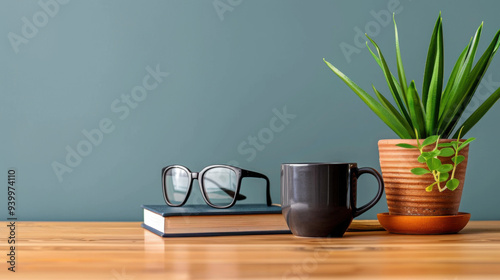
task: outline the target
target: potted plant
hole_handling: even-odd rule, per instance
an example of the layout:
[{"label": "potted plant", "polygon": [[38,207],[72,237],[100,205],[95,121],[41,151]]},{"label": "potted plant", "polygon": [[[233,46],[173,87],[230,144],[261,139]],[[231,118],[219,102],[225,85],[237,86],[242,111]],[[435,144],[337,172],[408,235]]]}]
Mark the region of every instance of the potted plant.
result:
[{"label": "potted plant", "polygon": [[402,61],[396,23],[394,19],[397,66],[397,79],[391,72],[378,46],[370,37],[366,35],[377,51],[376,55],[367,43],[368,49],[382,70],[394,101],[395,106],[380,92],[372,86],[377,99],[371,96],[335,67],[324,59],[329,68],[349,86],[401,139],[379,140],[380,162],[385,184],[386,196],[390,215],[429,216],[457,215],[464,181],[468,155],[468,144],[475,138],[461,139],[485,114],[500,97],[500,87],[462,123],[461,117],[472,98],[480,82],[500,44],[500,31],[498,31],[486,50],[474,65],[474,61],[483,25],[482,23],[458,58],[445,86],[444,83],[444,52],[441,12],[434,27],[428,51],[421,92],[419,95],[415,81],[407,83]]}]

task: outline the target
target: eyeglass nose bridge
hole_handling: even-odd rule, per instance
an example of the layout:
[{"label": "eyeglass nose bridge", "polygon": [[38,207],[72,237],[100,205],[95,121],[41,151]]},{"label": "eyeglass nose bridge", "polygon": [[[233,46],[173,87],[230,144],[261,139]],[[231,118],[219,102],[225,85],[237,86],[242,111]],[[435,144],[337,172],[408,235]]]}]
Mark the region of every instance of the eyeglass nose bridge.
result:
[{"label": "eyeglass nose bridge", "polygon": [[198,179],[198,177],[199,173],[195,172],[193,173],[192,174],[192,179]]}]

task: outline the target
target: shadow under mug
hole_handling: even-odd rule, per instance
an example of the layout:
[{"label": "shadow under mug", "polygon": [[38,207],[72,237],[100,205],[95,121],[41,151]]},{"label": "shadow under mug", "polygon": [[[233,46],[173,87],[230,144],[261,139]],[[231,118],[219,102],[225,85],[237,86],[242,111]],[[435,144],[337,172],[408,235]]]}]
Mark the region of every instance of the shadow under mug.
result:
[{"label": "shadow under mug", "polygon": [[[357,163],[291,163],[281,165],[281,194],[282,212],[290,229],[294,235],[305,237],[342,237],[354,218],[365,212],[375,205],[381,198],[384,186],[382,176],[374,168],[357,168]],[[375,197],[363,207],[356,207],[357,191],[357,178],[366,172],[372,175],[378,180],[378,191]]]}]

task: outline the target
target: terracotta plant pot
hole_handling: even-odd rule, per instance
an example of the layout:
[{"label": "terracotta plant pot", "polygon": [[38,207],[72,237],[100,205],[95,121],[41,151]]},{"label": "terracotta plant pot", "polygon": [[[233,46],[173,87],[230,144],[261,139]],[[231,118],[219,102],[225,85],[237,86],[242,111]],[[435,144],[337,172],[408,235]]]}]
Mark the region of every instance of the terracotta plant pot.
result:
[{"label": "terracotta plant pot", "polygon": [[[440,193],[436,185],[432,192],[427,192],[425,188],[435,182],[432,174],[418,175],[411,174],[410,170],[418,167],[427,168],[426,164],[420,163],[416,160],[421,153],[416,149],[408,149],[395,146],[399,143],[404,143],[417,146],[417,139],[391,139],[378,141],[380,163],[385,185],[385,192],[390,215],[421,215],[430,216],[457,215],[461,198],[467,166],[469,145],[462,149],[458,154],[464,156],[465,160],[456,167],[455,176],[460,182],[458,188],[453,191],[447,189]],[[439,157],[443,164],[452,164],[451,157]],[[425,146],[424,151],[429,151],[434,149],[435,145]],[[443,139],[438,143],[448,143],[455,140]],[[440,184],[444,186],[446,182]]]}]

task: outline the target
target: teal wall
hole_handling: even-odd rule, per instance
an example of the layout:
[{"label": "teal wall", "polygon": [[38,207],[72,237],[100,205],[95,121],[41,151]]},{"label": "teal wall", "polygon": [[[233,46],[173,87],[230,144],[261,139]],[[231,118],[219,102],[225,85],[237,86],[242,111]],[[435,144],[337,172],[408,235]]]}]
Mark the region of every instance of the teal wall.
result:
[{"label": "teal wall", "polygon": [[[397,137],[323,64],[322,57],[326,58],[368,90],[372,84],[388,93],[383,76],[367,50],[360,32],[370,32],[384,52],[391,67],[395,67],[394,32],[384,15],[395,9],[407,77],[416,80],[420,89],[429,39],[437,14],[442,11],[444,23],[446,76],[450,71],[455,60],[482,20],[485,24],[479,51],[484,50],[500,26],[499,1],[413,1],[407,0],[359,1],[245,0],[178,0],[174,1],[88,0],[59,1],[41,0],[42,6],[36,1],[0,1],[0,10],[0,119],[2,138],[0,148],[0,173],[6,180],[8,168],[15,167],[18,173],[17,216],[23,220],[114,220],[135,221],[143,219],[140,204],[162,204],[160,181],[161,167],[174,163],[183,164],[197,172],[207,165],[228,162],[270,175],[273,201],[279,202],[280,163],[285,162],[322,161],[349,161],[379,169],[377,143],[379,139]],[[500,219],[497,207],[500,194],[499,176],[495,171],[500,153],[495,147],[499,139],[498,123],[500,108],[499,104],[468,134],[478,139],[472,145],[461,210],[472,213],[474,219]],[[500,57],[492,62],[476,101],[486,99],[492,87],[500,84]],[[359,204],[366,202],[375,194],[375,180],[368,177],[360,179]],[[371,219],[388,208],[383,198],[379,204],[360,218]],[[246,187],[244,191],[252,202],[263,200],[261,188]],[[1,188],[0,217],[7,218],[6,188]],[[249,138],[260,134],[256,149],[249,142]],[[348,46],[353,53],[346,56],[340,48]],[[78,150],[86,156],[78,157],[71,153]],[[87,140],[85,134],[91,134],[94,144]],[[61,172],[58,179],[54,166]],[[200,199],[194,196],[190,203]]]}]

